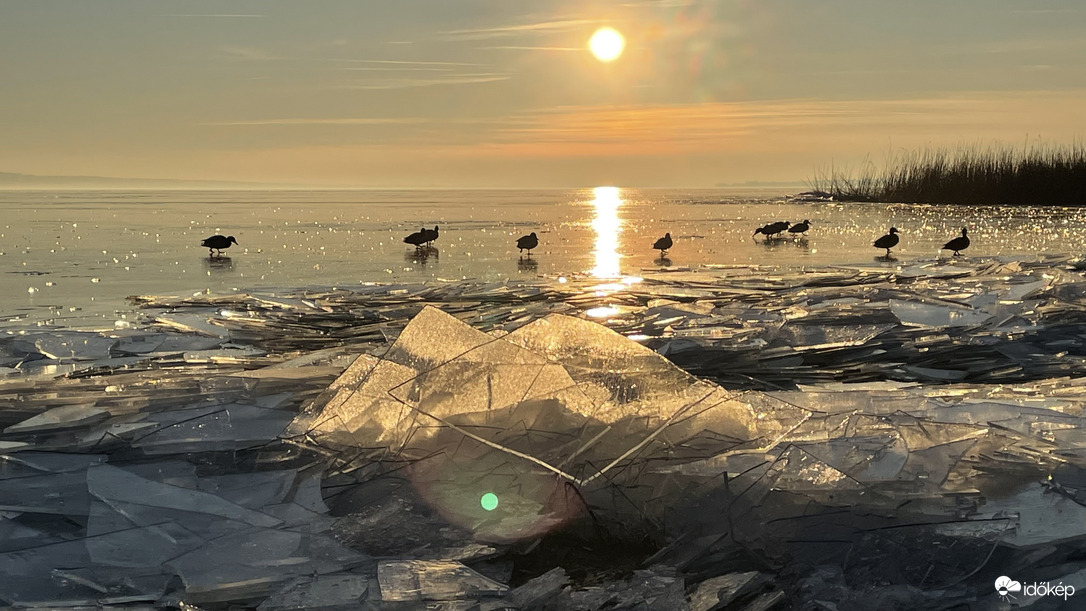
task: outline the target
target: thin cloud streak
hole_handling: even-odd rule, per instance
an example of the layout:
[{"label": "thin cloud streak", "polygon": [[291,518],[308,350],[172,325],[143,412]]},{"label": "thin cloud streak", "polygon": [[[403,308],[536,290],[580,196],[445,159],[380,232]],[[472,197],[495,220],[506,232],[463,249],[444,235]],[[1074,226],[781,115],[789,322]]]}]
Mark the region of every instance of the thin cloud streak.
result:
[{"label": "thin cloud streak", "polygon": [[201,126],[303,126],[326,125],[404,125],[426,123],[428,119],[418,118],[341,118],[323,119],[301,118],[287,118],[283,119],[272,119],[216,122],[200,123]]},{"label": "thin cloud streak", "polygon": [[569,52],[573,51],[580,52],[585,50],[579,47],[564,47],[542,46],[527,46],[529,45],[519,46],[508,45],[506,46],[494,46],[478,47],[479,49],[484,50],[496,49],[507,50],[543,50]]},{"label": "thin cloud streak", "polygon": [[158,17],[177,18],[263,18],[267,15],[257,14],[163,14]]},{"label": "thin cloud streak", "polygon": [[371,83],[349,84],[338,86],[337,89],[376,90],[406,89],[444,85],[456,85],[486,83],[509,80],[511,75],[503,74],[485,74],[468,74],[450,75],[444,78],[422,79],[389,79],[382,81],[378,80]]},{"label": "thin cloud streak", "polygon": [[340,68],[340,70],[358,72],[449,72],[453,71],[454,67],[408,67],[346,67]]},{"label": "thin cloud streak", "polygon": [[631,2],[620,4],[621,7],[638,8],[682,8],[698,4],[698,0],[642,0],[638,2]]},{"label": "thin cloud streak", "polygon": [[328,59],[329,62],[358,63],[377,64],[400,65],[440,66],[473,66],[478,67],[486,64],[461,62],[433,61],[386,60],[355,59]]},{"label": "thin cloud streak", "polygon": [[230,59],[241,61],[271,61],[284,59],[285,58],[273,55],[261,49],[250,47],[245,47],[227,46],[219,49]]},{"label": "thin cloud streak", "polygon": [[527,33],[539,33],[569,31],[589,25],[595,25],[601,23],[597,20],[577,19],[566,19],[497,27],[491,28],[454,30],[442,32],[442,34],[457,40],[478,40],[514,36]]}]

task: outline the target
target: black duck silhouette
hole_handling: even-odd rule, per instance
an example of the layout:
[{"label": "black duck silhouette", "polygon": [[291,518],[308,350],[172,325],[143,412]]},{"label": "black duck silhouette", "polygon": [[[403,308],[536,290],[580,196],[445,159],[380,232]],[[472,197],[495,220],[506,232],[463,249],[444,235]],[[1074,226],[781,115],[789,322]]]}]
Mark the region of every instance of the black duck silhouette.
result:
[{"label": "black duck silhouette", "polygon": [[763,226],[756,229],[753,235],[755,236],[760,233],[765,235],[768,240],[771,237],[777,236],[789,228],[790,224],[788,221],[778,221]]},{"label": "black duck silhouette", "polygon": [[418,232],[412,233],[403,239],[403,242],[415,246],[417,249],[428,242],[427,237],[427,230],[423,228]]},{"label": "black duck silhouette", "polygon": [[665,236],[655,241],[653,248],[661,251],[660,256],[662,260],[667,252],[673,245],[673,241],[668,231]]},{"label": "black duck silhouette", "polygon": [[222,254],[222,250],[228,248],[233,244],[237,244],[236,239],[232,236],[215,235],[203,240],[201,245],[209,248],[209,253],[212,257],[217,253],[220,257]]},{"label": "black duck silhouette", "polygon": [[879,248],[886,249],[886,258],[889,259],[891,255],[890,250],[899,243],[898,231],[895,227],[891,227],[888,233],[876,240],[873,244],[874,247]]},{"label": "black duck silhouette", "polygon": [[809,230],[810,226],[809,220],[804,219],[801,223],[798,223],[789,228],[788,227],[788,232],[794,234],[805,234]]},{"label": "black duck silhouette", "polygon": [[424,229],[422,231],[426,240],[427,246],[432,246],[434,241],[439,238],[439,229],[436,225],[432,231]]},{"label": "black duck silhouette", "polygon": [[961,236],[955,238],[946,243],[941,249],[954,251],[954,256],[961,256],[960,251],[968,248],[970,244],[970,240],[967,235],[967,228],[962,228]]},{"label": "black duck silhouette", "polygon": [[529,259],[531,255],[531,250],[537,247],[539,242],[535,232],[533,232],[528,235],[519,238],[516,243],[517,248],[522,252],[526,249],[528,252]]}]

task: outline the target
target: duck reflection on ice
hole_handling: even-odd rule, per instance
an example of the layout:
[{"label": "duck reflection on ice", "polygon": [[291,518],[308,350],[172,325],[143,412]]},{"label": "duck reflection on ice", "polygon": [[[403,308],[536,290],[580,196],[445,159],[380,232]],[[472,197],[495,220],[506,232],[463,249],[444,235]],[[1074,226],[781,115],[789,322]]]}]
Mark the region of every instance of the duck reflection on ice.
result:
[{"label": "duck reflection on ice", "polygon": [[532,273],[536,272],[538,267],[537,261],[529,256],[530,257],[519,257],[517,266],[519,272]]},{"label": "duck reflection on ice", "polygon": [[439,251],[436,247],[430,246],[422,246],[414,250],[406,251],[404,257],[405,261],[416,264],[423,267],[432,259],[436,262],[439,258]]},{"label": "duck reflection on ice", "polygon": [[670,267],[673,263],[671,259],[667,257],[661,256],[653,261],[654,264],[660,267]]},{"label": "duck reflection on ice", "polygon": [[234,262],[229,256],[214,256],[202,259],[209,273],[217,273],[233,271],[234,269]]}]

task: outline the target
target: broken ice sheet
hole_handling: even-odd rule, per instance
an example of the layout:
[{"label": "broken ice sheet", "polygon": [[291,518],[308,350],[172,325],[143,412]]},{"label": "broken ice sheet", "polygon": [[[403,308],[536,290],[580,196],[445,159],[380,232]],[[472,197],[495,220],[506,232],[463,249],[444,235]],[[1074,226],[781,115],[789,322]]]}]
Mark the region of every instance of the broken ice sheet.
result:
[{"label": "broken ice sheet", "polygon": [[[128,471],[108,465],[101,465],[88,470],[86,475],[89,494],[107,503],[126,503],[141,507],[143,511],[153,508],[158,508],[219,516],[236,522],[263,527],[271,527],[279,524],[279,520],[265,514],[236,505],[214,494],[161,483],[140,477]],[[153,520],[153,514],[148,519]]]},{"label": "broken ice sheet", "polygon": [[148,421],[158,425],[157,429],[140,435],[132,442],[132,446],[140,448],[149,455],[187,452],[236,450],[276,440],[279,435],[292,420],[295,414],[289,411],[272,409],[237,403],[191,409],[182,409],[150,415]]},{"label": "broken ice sheet", "polygon": [[[526,400],[558,398],[570,411],[611,423],[628,416],[654,416],[712,394],[714,387],[697,381],[654,353],[593,323],[564,317],[541,319],[499,339],[477,331],[435,309],[427,308],[406,328],[386,357],[371,368],[346,401],[328,403],[309,434],[347,432],[376,442],[402,444],[407,435],[430,434],[425,430],[441,424],[439,419],[421,416],[421,411],[440,418],[447,415],[480,412],[511,406]],[[595,349],[584,355],[581,342],[589,342]]]},{"label": "broken ice sheet", "polygon": [[258,607],[258,611],[293,611],[297,609],[306,609],[310,611],[352,611],[361,607],[369,587],[370,579],[367,575],[341,575],[309,576],[300,578],[286,585],[279,591],[272,594]]},{"label": "broken ice sheet", "polygon": [[903,324],[938,328],[943,327],[979,326],[991,318],[991,314],[969,308],[898,300],[892,300],[890,306],[891,310]]},{"label": "broken ice sheet", "polygon": [[775,339],[804,350],[814,350],[838,347],[862,345],[880,334],[893,328],[895,325],[881,324],[812,324],[800,319],[785,325],[775,333]]},{"label": "broken ice sheet", "polygon": [[[767,282],[710,281],[629,288],[620,299],[623,320],[609,323],[624,334],[664,325],[643,343],[671,355],[689,369],[736,386],[722,388],[689,375],[656,354],[590,322],[546,313],[579,313],[598,304],[593,295],[563,294],[550,288],[474,283],[233,297],[217,304],[210,298],[175,303],[177,320],[194,322],[185,332],[127,330],[108,335],[114,346],[78,363],[81,379],[7,378],[0,383],[1,428],[17,427],[0,438],[0,561],[14,578],[0,578],[3,601],[153,601],[187,592],[211,605],[254,605],[318,596],[332,608],[381,598],[371,553],[390,561],[459,561],[500,582],[477,559],[508,563],[504,542],[586,524],[624,534],[630,524],[664,524],[650,534],[688,552],[682,574],[656,573],[594,585],[566,584],[556,598],[615,604],[624,588],[669,598],[713,576],[765,566],[717,567],[732,550],[731,536],[775,562],[837,514],[845,527],[833,533],[843,547],[864,545],[853,524],[862,516],[880,515],[891,532],[915,521],[919,535],[875,537],[861,568],[849,567],[848,584],[870,567],[883,587],[904,575],[922,581],[933,556],[910,553],[909,545],[931,541],[966,552],[972,572],[1004,532],[1021,531],[992,556],[1075,546],[1083,535],[1060,521],[1079,492],[1055,479],[1037,499],[1014,496],[1024,482],[1041,481],[1053,468],[1080,465],[1086,453],[1079,331],[1085,284],[1079,274],[1051,273],[1051,286],[1041,286],[1026,265],[1014,272],[965,263],[961,271],[917,270],[906,283],[887,270],[785,275]],[[891,311],[891,300],[993,316],[978,326],[904,324]],[[321,393],[285,436],[318,452],[300,454],[328,471],[324,489],[339,519],[326,515],[316,477],[275,442],[292,410]],[[412,479],[404,487],[425,511],[409,512],[391,495],[366,502],[346,490],[373,477]],[[26,338],[35,351],[15,358],[11,340],[0,339],[0,363],[57,365]],[[496,594],[427,602],[447,609],[509,604]],[[115,372],[119,357],[156,362],[152,370]],[[352,522],[369,531],[346,540],[358,553],[336,544]],[[699,528],[700,549],[687,543],[693,515]],[[965,372],[968,383],[946,384],[947,372]],[[249,345],[268,354],[236,359]],[[363,353],[338,380],[328,383],[357,353]],[[673,295],[690,303],[652,302]],[[452,316],[423,307],[438,302]],[[101,454],[75,461],[78,450]]]},{"label": "broken ice sheet", "polygon": [[[811,387],[800,393],[731,393],[680,371],[649,350],[591,322],[550,315],[505,334],[484,334],[436,310],[427,309],[403,331],[386,359],[360,358],[315,405],[312,414],[296,421],[315,442],[389,460],[411,478],[413,490],[445,520],[474,534],[477,541],[502,542],[544,535],[592,511],[598,520],[670,515],[669,524],[684,524],[673,504],[696,504],[726,476],[750,508],[747,521],[772,516],[780,521],[804,513],[803,504],[895,512],[902,507],[927,520],[967,515],[979,504],[972,474],[987,460],[1016,466],[1043,455],[1034,444],[988,428],[989,417],[1012,418],[1024,413],[1020,408],[966,408],[958,423],[947,417],[948,403],[930,399],[930,389],[891,382]],[[1073,430],[1065,413],[1062,421],[1032,418],[1002,425],[1050,439]],[[976,392],[966,387],[948,391],[948,398]],[[699,495],[691,484],[711,480]]]},{"label": "broken ice sheet", "polygon": [[484,540],[509,540],[542,534],[582,514],[586,508],[578,488],[589,491],[621,481],[635,482],[640,469],[630,466],[659,457],[692,460],[745,444],[748,449],[771,446],[785,434],[822,437],[827,433],[797,428],[811,416],[805,410],[776,401],[769,406],[738,401],[735,394],[688,375],[652,351],[592,322],[552,314],[499,337],[481,333],[435,309],[426,309],[407,327],[384,360],[374,363],[364,359],[350,368],[334,394],[324,396],[323,410],[296,422],[310,426],[307,435],[318,443],[371,449],[384,447],[389,458],[413,461],[409,472],[419,492],[447,520],[470,529]]},{"label": "broken ice sheet", "polygon": [[92,403],[80,405],[70,405],[54,408],[16,424],[8,427],[3,431],[7,434],[22,434],[61,429],[80,428],[107,420],[110,415],[108,411]]},{"label": "broken ice sheet", "polygon": [[458,562],[448,561],[383,561],[378,564],[377,574],[382,600],[392,602],[434,601],[477,598],[484,596],[499,596],[509,591],[507,586],[486,577]]}]

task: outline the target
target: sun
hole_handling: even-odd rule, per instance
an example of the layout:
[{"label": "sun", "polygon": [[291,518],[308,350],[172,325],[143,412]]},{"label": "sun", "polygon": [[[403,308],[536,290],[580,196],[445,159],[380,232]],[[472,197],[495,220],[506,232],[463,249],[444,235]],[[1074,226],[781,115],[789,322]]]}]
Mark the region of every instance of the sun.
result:
[{"label": "sun", "polygon": [[622,54],[625,45],[625,41],[622,35],[614,29],[609,27],[602,27],[593,34],[589,41],[589,48],[596,58],[604,62],[609,62],[614,60]]}]

